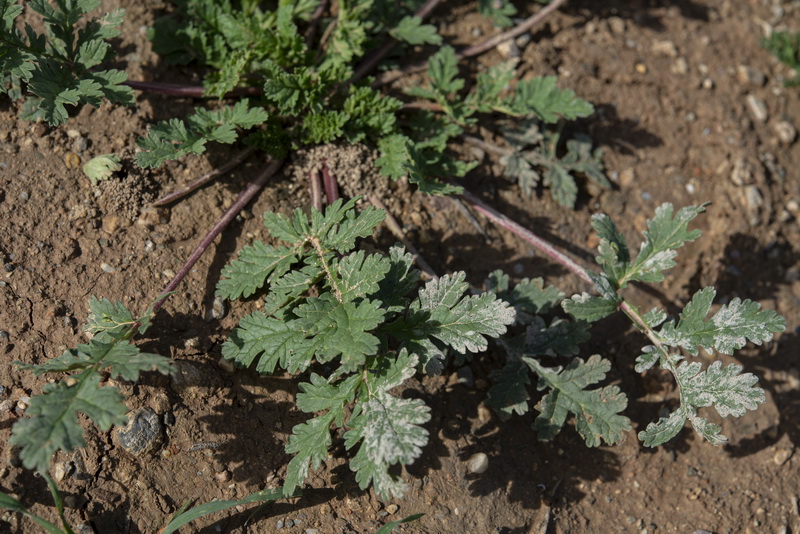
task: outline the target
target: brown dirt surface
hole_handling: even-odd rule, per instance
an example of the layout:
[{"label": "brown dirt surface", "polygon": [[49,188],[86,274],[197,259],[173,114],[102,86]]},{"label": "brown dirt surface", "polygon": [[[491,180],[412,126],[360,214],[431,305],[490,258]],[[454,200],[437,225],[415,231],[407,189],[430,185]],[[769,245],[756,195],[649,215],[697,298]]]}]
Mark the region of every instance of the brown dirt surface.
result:
[{"label": "brown dirt surface", "polygon": [[[459,384],[455,367],[414,383],[415,394],[432,407],[431,438],[422,458],[405,470],[410,489],[404,498],[387,503],[357,487],[340,445],[310,478],[301,498],[267,505],[254,513],[218,514],[192,524],[193,532],[292,532],[327,534],[375,532],[386,521],[424,512],[421,520],[398,527],[398,532],[421,533],[778,533],[800,532],[800,454],[800,393],[799,144],[777,135],[785,123],[800,126],[800,92],[781,83],[790,73],[758,44],[767,28],[800,29],[800,3],[785,0],[573,1],[516,44],[522,76],[551,75],[596,106],[595,115],[569,125],[570,131],[587,133],[604,151],[604,163],[615,187],[605,191],[583,185],[576,211],[559,208],[546,192],[527,200],[487,154],[465,183],[492,205],[589,263],[592,257],[591,214],[609,213],[628,236],[638,235],[658,204],[669,201],[678,206],[714,201],[708,212],[696,221],[704,236],[684,248],[665,284],[627,292],[632,302],[645,310],[660,304],[674,313],[696,289],[714,284],[721,299],[750,298],[786,316],[788,328],[773,344],[745,349],[731,359],[759,376],[768,402],[742,418],[720,420],[730,444],[714,448],[686,428],[675,441],[654,449],[643,448],[634,434],[677,401],[671,381],[656,374],[638,375],[632,367],[645,340],[620,316],[597,323],[585,351],[606,356],[616,365],[612,380],[628,393],[634,430],[620,446],[588,449],[571,426],[550,442],[539,442],[531,429],[532,415],[502,422],[484,406],[486,376],[502,362],[500,355],[485,354],[469,363],[475,387]],[[59,129],[17,120],[16,106],[0,101],[0,351],[0,458],[0,489],[12,493],[45,518],[55,519],[44,481],[23,469],[7,440],[26,400],[51,380],[18,369],[10,362],[41,363],[82,341],[89,295],[120,301],[137,312],[145,309],[158,295],[207,229],[211,227],[259,164],[253,156],[231,174],[165,209],[148,208],[149,201],[228,161],[235,154],[229,147],[210,147],[208,153],[145,174],[130,165],[112,181],[94,189],[79,167],[91,157],[116,151],[130,161],[136,140],[151,123],[190,111],[192,101],[140,94],[135,108],[82,108]],[[249,306],[237,305],[219,321],[208,314],[221,268],[240,246],[267,235],[259,219],[265,210],[289,211],[308,205],[308,152],[265,189],[202,258],[159,315],[140,347],[174,358],[180,374],[171,379],[149,373],[138,384],[118,383],[131,410],[148,408],[161,419],[165,432],[155,451],[132,456],[118,445],[120,439],[86,424],[87,448],[54,457],[70,520],[91,522],[99,533],[156,533],[185,500],[235,499],[281,483],[289,457],[283,449],[292,427],[305,419],[294,403],[296,381],[289,375],[262,377],[221,362],[220,345]],[[401,183],[375,189],[433,268],[440,273],[464,270],[475,287],[497,267],[519,277],[543,276],[566,292],[584,290],[579,281],[513,236],[479,218],[485,236],[448,200],[428,199]],[[197,83],[197,75],[186,69],[168,70],[152,53],[144,32],[165,5],[152,0],[118,2],[129,11],[119,41],[120,65],[134,79]],[[438,8],[432,18],[450,43],[461,46],[476,43],[497,31],[469,5],[450,2]],[[372,152],[326,147],[336,168],[353,163],[367,180]],[[35,532],[37,527],[17,514],[2,513],[0,532]],[[506,46],[470,61],[463,72],[494,64],[517,52]],[[488,455],[489,467],[483,474],[471,474],[465,466],[476,452]],[[374,246],[393,243],[394,238],[383,229]],[[421,82],[416,74],[395,82],[397,87]],[[765,104],[767,116],[755,116],[753,102]]]}]

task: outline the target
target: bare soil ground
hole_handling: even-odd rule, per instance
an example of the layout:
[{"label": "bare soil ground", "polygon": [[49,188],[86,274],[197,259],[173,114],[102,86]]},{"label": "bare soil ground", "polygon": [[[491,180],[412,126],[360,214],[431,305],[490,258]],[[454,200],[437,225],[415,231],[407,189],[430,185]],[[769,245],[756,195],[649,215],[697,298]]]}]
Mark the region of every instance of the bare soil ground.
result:
[{"label": "bare soil ground", "polygon": [[[667,201],[680,205],[713,201],[708,213],[697,220],[704,237],[685,248],[667,282],[651,290],[630,289],[629,298],[645,309],[660,304],[675,312],[697,288],[715,284],[722,299],[750,298],[786,316],[789,329],[771,345],[742,351],[735,359],[760,377],[768,402],[742,419],[722,421],[731,444],[714,448],[686,429],[675,442],[655,449],[644,449],[632,431],[622,446],[587,449],[571,427],[549,443],[538,442],[527,417],[503,423],[483,406],[485,378],[501,361],[490,353],[472,361],[473,388],[456,383],[454,368],[416,383],[416,393],[432,407],[431,440],[422,458],[405,473],[412,486],[405,498],[388,504],[358,489],[338,447],[298,499],[266,506],[255,513],[209,518],[192,526],[198,532],[243,532],[368,533],[386,521],[423,511],[425,517],[398,530],[416,533],[690,533],[799,532],[800,352],[799,192],[800,148],[785,126],[800,124],[800,91],[782,86],[789,73],[758,45],[768,27],[800,27],[800,3],[775,0],[574,0],[521,43],[519,68],[524,75],[552,74],[596,106],[598,113],[569,127],[587,133],[605,152],[604,162],[615,185],[611,191],[584,187],[575,212],[558,207],[546,193],[529,200],[501,176],[498,164],[487,155],[465,182],[488,202],[588,262],[593,255],[589,219],[594,212],[609,213],[629,236],[639,233],[656,206]],[[44,481],[21,468],[7,441],[24,397],[38,393],[48,380],[18,370],[11,361],[41,362],[82,341],[89,295],[98,295],[143,311],[260,163],[252,158],[230,175],[166,210],[146,208],[149,200],[229,160],[235,154],[225,146],[147,174],[131,167],[127,178],[93,190],[76,163],[110,151],[130,156],[149,123],[190,110],[191,101],[140,94],[135,108],[82,109],[58,130],[18,120],[15,106],[0,102],[0,320],[0,407],[0,489],[15,494],[45,517],[53,517]],[[120,384],[130,408],[149,407],[167,421],[168,440],[157,452],[136,457],[126,454],[111,436],[87,425],[88,448],[56,457],[71,519],[91,521],[98,533],[155,533],[185,500],[233,499],[281,483],[289,457],[282,451],[290,429],[304,418],[294,406],[295,382],[290,376],[265,377],[220,365],[220,344],[246,310],[238,305],[220,320],[205,321],[220,269],[240,246],[262,236],[261,213],[309,205],[306,185],[288,166],[206,254],[162,311],[141,346],[174,358],[182,372],[176,380],[148,374],[140,384]],[[535,253],[527,245],[485,221],[487,240],[447,201],[430,201],[402,184],[383,189],[384,201],[437,272],[465,270],[476,287],[497,267],[519,276],[543,276],[566,292],[581,289],[577,280]],[[638,431],[676,397],[670,381],[655,375],[639,376],[632,368],[643,339],[620,317],[598,323],[584,354],[601,353],[616,363],[613,380],[630,394],[629,415]],[[144,31],[164,5],[152,1],[119,3],[127,9],[119,63],[132,78],[195,83],[198,75],[188,70],[167,70],[151,52]],[[454,45],[470,45],[497,31],[469,5],[452,2],[437,9],[432,19]],[[35,532],[35,526],[14,514],[2,514],[0,532]],[[469,475],[465,461],[478,451],[490,456],[487,472]],[[500,51],[491,51],[468,69],[505,60]],[[378,246],[394,241],[386,230],[374,239]]]}]

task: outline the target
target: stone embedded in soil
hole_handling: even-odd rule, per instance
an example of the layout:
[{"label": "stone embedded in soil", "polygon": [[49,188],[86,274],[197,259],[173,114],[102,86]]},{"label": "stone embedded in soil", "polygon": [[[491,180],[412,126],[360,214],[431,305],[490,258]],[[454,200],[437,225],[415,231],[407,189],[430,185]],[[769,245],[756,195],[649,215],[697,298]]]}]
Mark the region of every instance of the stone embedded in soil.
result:
[{"label": "stone embedded in soil", "polygon": [[749,110],[754,120],[761,123],[766,122],[768,115],[768,109],[766,104],[763,100],[751,93],[747,95],[746,100]]},{"label": "stone embedded in soil", "polygon": [[484,453],[476,453],[469,458],[467,462],[467,469],[470,473],[475,474],[481,474],[487,471],[489,465],[489,461],[488,456]]},{"label": "stone embedded in soil", "polygon": [[678,53],[676,46],[672,41],[666,40],[654,40],[651,46],[651,50],[655,53],[674,58],[677,57]]},{"label": "stone embedded in soil", "polygon": [[763,86],[766,80],[765,74],[760,70],[751,66],[739,65],[736,71],[736,75],[737,79],[741,84],[752,87],[759,87]]},{"label": "stone embedded in soil", "polygon": [[186,360],[176,360],[173,365],[176,373],[171,376],[172,387],[178,394],[190,388],[202,386],[205,381],[205,377],[203,371],[197,366]]},{"label": "stone embedded in soil", "polygon": [[607,19],[608,24],[611,31],[615,34],[623,34],[626,28],[624,19],[616,16],[612,16]]},{"label": "stone embedded in soil", "polygon": [[794,449],[789,449],[783,448],[785,449],[779,449],[774,455],[772,460],[776,465],[781,466],[785,464],[790,458],[793,455]]},{"label": "stone embedded in soil", "polygon": [[391,515],[395,514],[399,509],[399,506],[396,504],[388,504],[385,509],[388,514]]},{"label": "stone embedded in soil", "polygon": [[779,141],[785,145],[789,145],[793,143],[797,135],[797,130],[791,123],[785,120],[781,120],[774,124],[773,129],[777,136]]},{"label": "stone embedded in soil", "polygon": [[137,409],[128,414],[128,423],[123,427],[116,430],[114,434],[119,445],[129,453],[135,456],[139,456],[155,450],[163,443],[163,427],[160,419],[152,409],[146,407]]}]

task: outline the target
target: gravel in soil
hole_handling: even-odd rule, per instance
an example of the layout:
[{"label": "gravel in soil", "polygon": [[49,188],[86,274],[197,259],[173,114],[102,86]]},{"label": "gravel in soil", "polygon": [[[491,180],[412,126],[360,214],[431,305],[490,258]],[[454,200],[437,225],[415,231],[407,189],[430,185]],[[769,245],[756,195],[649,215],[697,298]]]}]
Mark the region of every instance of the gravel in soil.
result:
[{"label": "gravel in soil", "polygon": [[[516,45],[522,76],[550,74],[596,105],[597,113],[568,127],[589,134],[604,151],[613,190],[583,189],[576,212],[558,208],[545,193],[528,200],[502,174],[497,162],[486,156],[466,180],[469,187],[498,208],[588,261],[592,258],[589,216],[602,211],[614,217],[628,236],[641,231],[657,204],[715,202],[697,222],[705,236],[686,247],[665,284],[649,290],[632,289],[629,298],[644,309],[660,304],[673,311],[696,289],[715,284],[722,299],[752,298],[786,316],[790,328],[776,343],[743,351],[733,359],[761,377],[768,402],[743,418],[721,420],[731,444],[713,448],[686,429],[677,440],[657,449],[644,449],[632,433],[622,445],[588,450],[571,427],[547,444],[538,442],[527,417],[503,423],[483,405],[485,377],[499,362],[491,353],[472,362],[473,388],[459,384],[459,376],[425,377],[414,386],[432,407],[431,440],[422,458],[404,473],[411,487],[405,499],[387,503],[359,490],[338,449],[310,479],[302,498],[266,506],[252,518],[253,531],[373,532],[386,521],[424,511],[425,517],[400,529],[420,533],[480,532],[588,533],[593,532],[794,532],[800,530],[796,447],[800,441],[800,368],[797,325],[800,306],[799,151],[795,133],[800,117],[800,94],[781,82],[791,74],[758,45],[767,28],[796,27],[800,8],[796,2],[730,0],[665,3],[575,1]],[[232,154],[224,147],[139,177],[132,168],[94,190],[79,168],[93,155],[130,150],[150,122],[190,109],[191,102],[156,96],[139,96],[136,108],[83,108],[58,130],[17,120],[15,109],[4,102],[0,111],[0,349],[0,410],[3,454],[0,487],[33,504],[34,511],[53,520],[45,483],[22,469],[7,436],[29,397],[48,383],[8,364],[12,361],[39,363],[82,341],[89,295],[103,296],[141,311],[154,299],[259,163],[252,158],[233,173],[163,211],[147,209],[149,200],[224,163]],[[265,238],[259,215],[266,210],[288,211],[308,204],[307,163],[326,150],[340,177],[354,160],[361,174],[349,196],[371,178],[369,150],[320,147],[297,155],[298,167],[285,169],[201,259],[142,342],[144,349],[173,357],[182,372],[174,379],[149,374],[138,384],[119,383],[129,409],[155,415],[164,440],[138,456],[126,453],[111,434],[87,427],[87,448],[55,456],[53,471],[66,495],[67,515],[77,523],[91,520],[97,532],[156,532],[185,500],[234,499],[281,482],[289,457],[282,451],[291,427],[304,419],[294,406],[294,380],[289,376],[260,377],[220,362],[220,344],[246,308],[214,315],[213,291],[221,268],[244,243]],[[513,237],[483,222],[488,240],[447,201],[426,199],[401,183],[375,189],[437,272],[466,270],[475,286],[497,267],[521,276],[543,276],[566,292],[582,289],[578,282]],[[663,376],[634,374],[633,362],[643,341],[620,317],[598,323],[589,350],[610,357],[618,369],[612,379],[631,395],[629,414],[637,431],[675,400],[676,392]],[[160,2],[122,3],[129,10],[120,42],[131,78],[170,76],[151,53],[143,32]],[[496,31],[468,5],[447,4],[432,16],[449,41],[458,45],[472,44]],[[201,519],[194,528],[244,533],[247,514]],[[35,526],[15,514],[3,514],[0,523],[6,532],[30,532]],[[479,69],[506,59],[499,50],[478,57],[470,68]],[[375,237],[379,245],[394,241],[385,231]],[[398,86],[419,82],[419,76],[398,81]]]}]

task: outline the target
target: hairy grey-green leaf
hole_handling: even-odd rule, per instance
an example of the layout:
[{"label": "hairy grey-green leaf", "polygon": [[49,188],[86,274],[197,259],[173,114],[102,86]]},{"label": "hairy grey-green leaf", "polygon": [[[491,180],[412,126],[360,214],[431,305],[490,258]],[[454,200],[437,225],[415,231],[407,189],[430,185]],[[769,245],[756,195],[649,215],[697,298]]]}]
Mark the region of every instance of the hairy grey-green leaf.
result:
[{"label": "hairy grey-green leaf", "polygon": [[530,396],[527,387],[531,384],[529,369],[519,357],[513,357],[510,353],[503,368],[492,372],[490,376],[494,382],[488,392],[486,404],[498,411],[502,419],[507,419],[514,414],[523,415],[529,411],[528,403]]},{"label": "hairy grey-green leaf", "polygon": [[283,246],[275,247],[267,245],[260,241],[256,241],[240,250],[238,258],[224,267],[221,274],[222,278],[217,285],[216,294],[222,298],[235,299],[242,297],[249,297],[266,285],[268,278],[283,276],[298,259],[298,249]]},{"label": "hairy grey-green leaf", "polygon": [[590,322],[594,322],[612,314],[617,309],[618,303],[610,299],[594,296],[585,292],[583,293],[574,295],[568,299],[562,300],[562,306],[564,310],[578,320],[582,320]]},{"label": "hairy grey-green leaf", "polygon": [[702,233],[698,230],[688,230],[688,225],[696,216],[705,211],[707,203],[697,206],[687,206],[682,208],[675,214],[672,203],[664,203],[656,209],[654,218],[648,221],[644,235],[645,239],[636,258],[631,264],[620,284],[624,285],[627,281],[636,280],[647,282],[661,282],[664,278],[663,271],[675,266],[674,259],[677,255],[677,250],[687,242],[696,240]]},{"label": "hairy grey-green leaf", "polygon": [[554,286],[544,286],[543,278],[523,279],[511,288],[509,277],[500,270],[491,272],[486,282],[487,290],[494,293],[500,298],[509,303],[516,311],[516,324],[529,324],[537,314],[546,313],[554,306],[564,298],[564,294]]},{"label": "hairy grey-green leaf", "polygon": [[664,443],[675,437],[683,428],[686,421],[686,415],[682,409],[678,409],[673,412],[667,417],[662,417],[656,422],[649,423],[645,430],[639,432],[638,437],[646,447],[655,447]]},{"label": "hairy grey-green leaf", "polygon": [[534,427],[542,440],[552,439],[560,430],[564,424],[569,413],[575,414],[576,427],[588,446],[592,447],[601,445],[601,440],[609,444],[619,443],[624,437],[623,432],[630,430],[630,420],[619,413],[627,406],[627,397],[615,386],[607,386],[602,388],[589,390],[585,388],[604,379],[611,363],[594,354],[586,361],[576,358],[563,370],[544,367],[536,359],[524,357],[523,361],[539,376],[538,390],[550,389],[538,405],[540,413],[534,423]]},{"label": "hairy grey-green leaf", "polygon": [[388,468],[395,464],[410,464],[421,454],[422,448],[428,442],[428,431],[421,426],[430,420],[430,410],[421,399],[400,399],[385,392],[380,392],[361,405],[360,413],[350,419],[349,423],[351,428],[345,435],[345,446],[350,449],[360,442],[360,448],[350,467],[355,471],[360,488],[366,489],[371,480],[376,490],[383,498],[402,495],[403,487],[399,481],[388,475]]},{"label": "hairy grey-green leaf", "polygon": [[85,445],[82,430],[78,422],[77,413],[81,412],[90,418],[97,426],[106,432],[112,425],[124,423],[127,409],[122,402],[123,398],[117,389],[109,387],[99,387],[101,375],[91,370],[85,370],[75,378],[76,382],[72,384],[62,381],[45,385],[42,394],[31,397],[25,418],[15,422],[9,444],[23,447],[19,455],[25,467],[46,473],[52,454],[58,450],[70,451]]},{"label": "hairy grey-green leaf", "polygon": [[284,450],[289,454],[296,453],[287,466],[287,472],[283,488],[284,495],[292,495],[295,489],[301,486],[308,473],[308,469],[316,470],[328,454],[328,450],[331,444],[330,426],[334,419],[334,412],[329,412],[323,415],[311,419],[294,427]]},{"label": "hairy grey-green leaf", "polygon": [[785,319],[772,310],[761,310],[761,304],[748,300],[742,301],[738,298],[733,299],[730,303],[721,307],[709,320],[705,320],[717,291],[712,287],[707,287],[695,293],[682,312],[677,325],[672,321],[665,323],[659,333],[664,343],[674,346],[680,346],[692,354],[698,354],[698,346],[709,352],[713,349],[725,354],[732,354],[734,350],[742,348],[748,340],[758,345],[771,340],[774,334],[785,330]]}]

